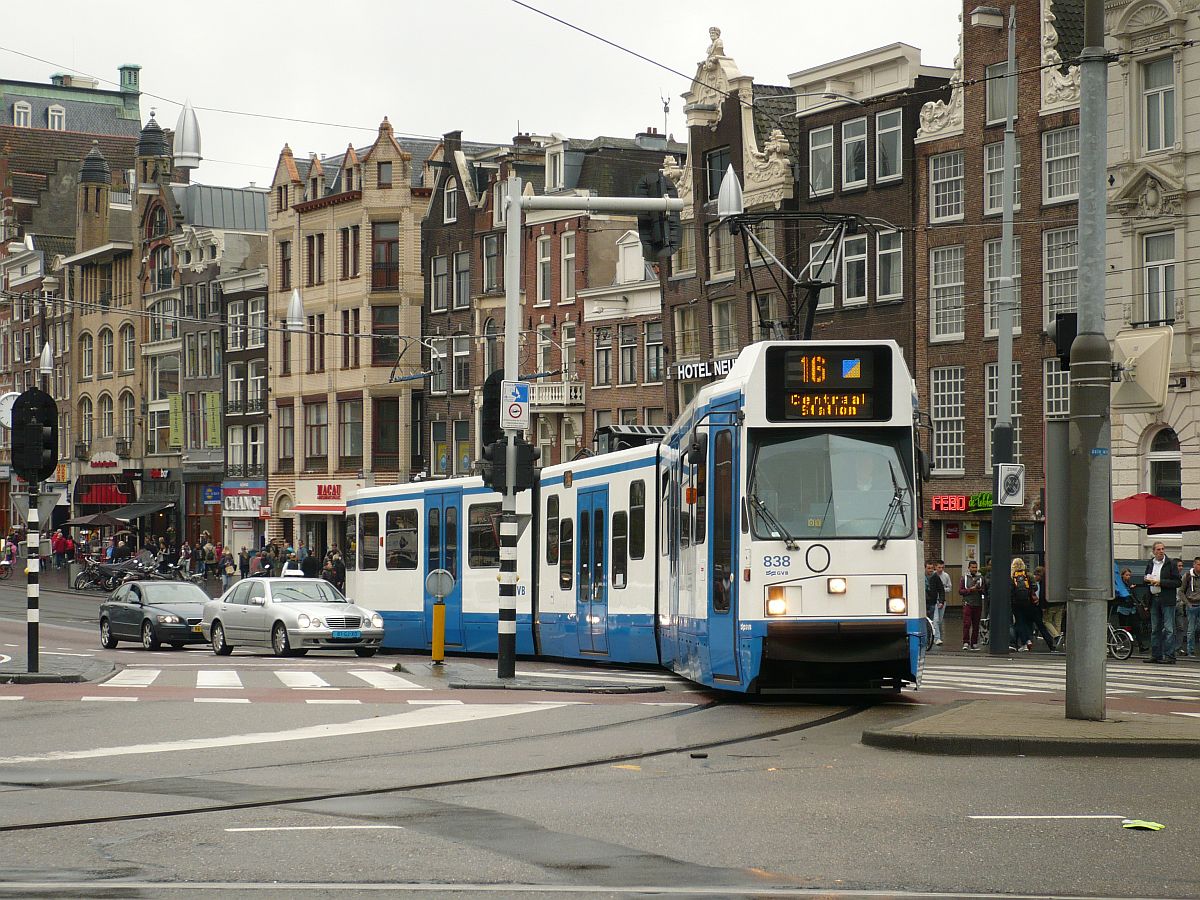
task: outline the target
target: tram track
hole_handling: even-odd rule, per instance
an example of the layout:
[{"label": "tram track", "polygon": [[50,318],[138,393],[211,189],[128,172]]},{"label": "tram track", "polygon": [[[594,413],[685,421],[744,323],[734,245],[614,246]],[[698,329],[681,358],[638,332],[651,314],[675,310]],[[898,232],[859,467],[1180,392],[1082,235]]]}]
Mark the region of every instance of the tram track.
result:
[{"label": "tram track", "polygon": [[[499,782],[533,776],[554,774],[654,758],[681,753],[692,753],[793,734],[833,724],[861,714],[870,708],[870,704],[859,704],[798,724],[751,732],[718,739],[628,753],[607,754],[564,763],[461,777],[350,790],[300,793],[294,795],[143,812],[64,818],[40,822],[0,825],[0,833],[21,833],[79,826],[145,821],[260,809],[295,806],[326,801],[374,797],[390,794]],[[102,790],[135,787],[140,781],[114,780],[67,786],[41,784],[42,789],[53,787],[78,790]],[[456,744],[457,749],[474,749],[531,740],[527,735],[469,745]],[[553,734],[554,738],[627,726],[629,721]],[[715,701],[704,706],[678,711],[653,718],[663,719],[696,713],[720,704]],[[386,757],[395,753],[376,753],[352,757],[338,756],[340,762]],[[8,779],[0,771],[0,786],[30,787],[24,783]],[[211,772],[204,775],[184,776],[202,786],[203,780],[225,772]],[[301,765],[318,764],[321,760],[310,760]],[[239,772],[249,771],[246,767],[237,767]],[[257,768],[275,768],[279,766],[262,766]]]}]

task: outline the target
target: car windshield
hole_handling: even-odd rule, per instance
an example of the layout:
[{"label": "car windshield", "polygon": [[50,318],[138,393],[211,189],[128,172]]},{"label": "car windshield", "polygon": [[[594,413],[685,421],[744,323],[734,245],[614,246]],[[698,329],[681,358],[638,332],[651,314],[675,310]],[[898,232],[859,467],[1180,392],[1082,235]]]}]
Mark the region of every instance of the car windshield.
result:
[{"label": "car windshield", "polygon": [[336,603],[344,603],[349,602],[339,591],[326,581],[294,581],[275,583],[272,588],[272,598],[275,602]]},{"label": "car windshield", "polygon": [[913,532],[911,474],[911,436],[906,429],[851,430],[814,432],[791,429],[755,429],[751,434],[749,497],[755,538],[773,539],[858,538],[903,537]]},{"label": "car windshield", "polygon": [[151,585],[141,585],[140,589],[143,593],[148,603],[155,604],[167,603],[171,604],[190,603],[203,604],[210,599],[204,591],[194,584],[181,582],[175,583],[165,582]]}]

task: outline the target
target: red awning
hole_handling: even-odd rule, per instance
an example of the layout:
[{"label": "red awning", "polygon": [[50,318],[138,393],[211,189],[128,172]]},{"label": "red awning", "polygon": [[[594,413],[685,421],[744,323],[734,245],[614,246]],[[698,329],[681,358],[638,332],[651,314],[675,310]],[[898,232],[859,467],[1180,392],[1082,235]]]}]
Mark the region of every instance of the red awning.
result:
[{"label": "red awning", "polygon": [[1147,493],[1140,493],[1114,502],[1112,506],[1113,523],[1137,525],[1141,527],[1156,526],[1159,520],[1187,512],[1186,508],[1170,501]]},{"label": "red awning", "polygon": [[1182,508],[1181,512],[1155,520],[1148,528],[1148,534],[1173,533],[1179,533],[1189,531],[1200,531],[1200,509],[1194,509]]},{"label": "red awning", "polygon": [[77,502],[82,505],[119,506],[127,505],[131,499],[130,495],[122,491],[117,484],[95,484],[90,486],[84,494],[77,498]]}]

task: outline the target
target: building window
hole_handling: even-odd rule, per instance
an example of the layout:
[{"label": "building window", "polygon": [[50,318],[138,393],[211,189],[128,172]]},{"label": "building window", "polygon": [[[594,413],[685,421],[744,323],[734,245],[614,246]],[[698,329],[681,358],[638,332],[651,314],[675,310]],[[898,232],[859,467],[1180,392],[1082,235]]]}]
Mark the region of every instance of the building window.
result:
[{"label": "building window", "polygon": [[611,384],[612,340],[612,327],[597,327],[594,332],[594,349],[595,353],[594,384],[600,386],[606,386]]},{"label": "building window", "polygon": [[717,199],[725,174],[731,163],[730,149],[725,147],[708,152],[704,155],[707,187],[708,192],[707,199],[712,200]]},{"label": "building window", "polygon": [[266,298],[261,296],[250,299],[248,303],[248,318],[249,328],[246,347],[251,348],[260,348],[266,345],[267,323]]},{"label": "building window", "polygon": [[814,196],[833,192],[833,127],[829,127],[809,131],[809,184],[810,194]]},{"label": "building window", "polygon": [[90,446],[93,440],[93,405],[91,399],[86,396],[80,399],[79,408],[80,424],[79,431],[80,437],[84,444]]},{"label": "building window", "polygon": [[551,237],[539,237],[536,244],[537,257],[536,280],[536,289],[535,304],[546,304],[550,302],[550,295],[552,284]]},{"label": "building window", "polygon": [[[1007,77],[1007,61],[987,66],[985,70],[986,88],[986,125],[1006,123],[1008,114],[1009,81]],[[1014,108],[1014,119],[1017,112]]]},{"label": "building window", "polygon": [[444,188],[443,197],[443,219],[444,223],[452,223],[457,221],[457,213],[458,197],[457,182],[451,177],[447,182]]},{"label": "building window", "polygon": [[843,271],[842,275],[843,307],[866,304],[868,294],[867,283],[867,236],[861,235],[845,238],[843,244]]},{"label": "building window", "polygon": [[1074,200],[1078,199],[1079,155],[1079,126],[1071,126],[1066,128],[1048,131],[1043,134],[1043,190],[1044,202],[1048,203]]},{"label": "building window", "polygon": [[638,329],[636,325],[620,325],[619,330],[619,383],[625,385],[637,383],[637,355]]},{"label": "building window", "polygon": [[431,308],[434,312],[447,311],[449,298],[449,262],[447,256],[434,256],[431,261],[432,278],[431,283]]},{"label": "building window", "polygon": [[695,271],[696,263],[694,223],[690,220],[682,223],[680,245],[672,258],[671,267],[672,275],[678,275]]},{"label": "building window", "polygon": [[[448,423],[444,421],[433,421],[431,425],[431,443],[432,459],[431,464],[432,474],[436,475],[449,476],[451,469],[450,450],[448,440]],[[435,527],[431,521],[431,529]]]},{"label": "building window", "polygon": [[663,339],[661,322],[648,322],[645,326],[645,382],[650,383],[660,383],[663,379]]},{"label": "building window", "polygon": [[471,389],[470,366],[470,336],[455,336],[452,343],[453,353],[453,392],[458,393],[466,393]]},{"label": "building window", "polygon": [[112,375],[114,370],[114,336],[110,329],[106,328],[101,330],[99,334],[100,342],[100,376]]},{"label": "building window", "polygon": [[903,293],[903,246],[902,233],[898,231],[878,232],[877,239],[877,301],[900,299]]},{"label": "building window", "polygon": [[1144,147],[1146,154],[1174,148],[1175,143],[1174,80],[1174,61],[1172,57],[1166,57],[1142,65],[1143,87],[1142,109],[1144,122]]},{"label": "building window", "polygon": [[317,403],[308,403],[304,404],[305,420],[305,460],[306,468],[319,468],[323,469],[327,466],[328,450],[328,405],[325,401]]},{"label": "building window", "polygon": [[393,175],[392,167],[392,162],[388,161],[382,161],[377,164],[377,188],[391,188]]},{"label": "building window", "polygon": [[453,303],[456,310],[470,307],[471,292],[470,279],[470,252],[463,251],[454,253],[454,292]]},{"label": "building window", "polygon": [[948,247],[934,248],[930,253],[932,325],[932,339],[961,339],[964,334],[964,246],[958,245]]},{"label": "building window", "polygon": [[1148,467],[1148,487],[1151,494],[1181,505],[1182,496],[1181,461],[1181,449],[1177,434],[1171,428],[1164,428],[1155,434],[1150,445],[1150,451],[1147,455]]},{"label": "building window", "polygon": [[866,117],[842,123],[842,169],[844,189],[864,186],[867,181],[867,122]]},{"label": "building window", "polygon": [[559,190],[564,187],[564,154],[561,150],[546,153],[545,173],[546,187],[547,191]]},{"label": "building window", "polygon": [[291,374],[292,355],[291,351],[292,345],[292,333],[285,330],[280,336],[280,374],[286,376]]},{"label": "building window", "polygon": [[[470,423],[465,420],[454,421],[453,429],[455,452],[456,475],[471,475],[472,463],[472,448],[470,438]],[[495,505],[498,514],[500,503]]]},{"label": "building window", "polygon": [[709,234],[709,279],[732,276],[734,268],[734,248],[733,237],[729,227],[723,223],[717,223],[711,230]]},{"label": "building window", "polygon": [[94,374],[94,340],[91,334],[85,333],[80,336],[80,379],[91,379]]},{"label": "building window", "polygon": [[753,333],[757,335],[759,340],[787,338],[787,328],[790,318],[786,303],[777,293],[759,292],[750,298],[750,302],[753,321]]},{"label": "building window", "polygon": [[112,397],[106,393],[100,396],[98,404],[99,416],[99,437],[103,438],[112,437],[114,433],[114,409]]},{"label": "building window", "polygon": [[14,104],[13,111],[13,126],[18,127],[27,128],[31,127],[31,105],[27,102],[23,101],[19,101]]},{"label": "building window", "polygon": [[571,323],[563,323],[560,331],[562,360],[561,368],[564,381],[573,380],[576,366],[576,326]]},{"label": "building window", "polygon": [[399,354],[399,306],[376,306],[371,308],[372,324],[372,365],[392,365],[397,361]]},{"label": "building window", "polygon": [[1047,420],[1059,420],[1068,418],[1070,409],[1069,399],[1070,377],[1069,370],[1062,368],[1060,360],[1055,356],[1043,360],[1044,415]]},{"label": "building window", "polygon": [[288,206],[288,196],[289,190],[287,185],[279,185],[276,189],[277,212],[283,212],[287,210]]},{"label": "building window", "polygon": [[1044,249],[1045,319],[1046,327],[1054,322],[1058,313],[1072,312],[1077,309],[1078,295],[1078,228],[1074,226],[1068,228],[1046,231],[1043,237]]},{"label": "building window", "polygon": [[135,399],[131,392],[125,391],[120,398],[120,437],[128,442],[132,442],[134,436],[135,418]]},{"label": "building window", "polygon": [[537,352],[536,371],[545,374],[550,372],[553,368],[551,334],[551,325],[540,325],[537,330]]},{"label": "building window", "polygon": [[903,110],[897,109],[877,114],[876,119],[876,183],[900,179],[903,173]]},{"label": "building window", "polygon": [[723,300],[712,303],[712,342],[714,356],[725,356],[735,353],[738,348],[737,335],[732,302],[728,300]]},{"label": "building window", "polygon": [[[996,421],[998,392],[997,383],[999,367],[997,363],[990,363],[985,366],[986,389],[986,434],[984,438],[985,452],[985,469],[990,470],[992,465],[991,438]],[[1012,427],[1012,462],[1018,462],[1020,458],[1021,419],[1020,412],[1021,377],[1022,371],[1020,362],[1012,362],[1012,379],[1010,397],[1010,407]]]},{"label": "building window", "polygon": [[[1000,282],[1002,261],[1001,240],[997,239],[984,242],[985,273],[984,292],[985,334],[990,337],[998,335],[999,304],[1002,299]],[[1021,238],[1014,238],[1012,248],[1013,303],[1013,323],[1014,333],[1020,332],[1021,324]]]},{"label": "building window", "polygon": [[266,397],[266,362],[262,360],[251,360],[248,365],[248,412],[258,412],[263,410]]},{"label": "building window", "polygon": [[[1003,199],[1002,190],[1004,163],[1004,146],[1002,141],[984,146],[984,214],[998,214],[1003,212]],[[1020,208],[1021,147],[1019,143],[1014,142],[1013,205],[1014,212]]]},{"label": "building window", "polygon": [[51,130],[61,131],[65,130],[65,108],[60,105],[53,105],[48,108],[47,117],[47,127]]},{"label": "building window", "polygon": [[342,362],[344,368],[357,368],[361,365],[360,344],[358,336],[361,312],[358,308],[342,310],[341,314],[342,348]]},{"label": "building window", "polygon": [[440,394],[445,394],[448,389],[449,376],[448,372],[451,362],[449,355],[449,338],[435,338],[430,341],[431,351],[431,365],[430,388],[431,393]]},{"label": "building window", "polygon": [[484,292],[491,292],[501,289],[500,278],[500,253],[499,248],[500,236],[496,234],[484,235],[482,240],[484,265],[483,280]]},{"label": "building window", "polygon": [[700,344],[696,310],[694,306],[689,305],[675,308],[675,341],[676,358],[680,360],[698,358],[700,354]]},{"label": "building window", "polygon": [[809,247],[810,256],[809,275],[813,280],[830,285],[820,290],[817,307],[820,311],[834,308],[834,290],[833,285],[835,273],[834,248],[831,241],[811,243]]},{"label": "building window", "polygon": [[560,300],[561,304],[572,301],[575,296],[575,287],[576,273],[575,269],[576,247],[576,233],[564,233],[561,238]]},{"label": "building window", "polygon": [[281,241],[279,245],[280,255],[280,290],[290,290],[292,282],[292,241]]},{"label": "building window", "polygon": [[964,408],[964,368],[959,366],[930,369],[931,416],[933,423],[933,460],[935,472],[939,474],[961,474],[964,470],[964,441],[965,431]]},{"label": "building window", "polygon": [[499,180],[493,186],[492,196],[493,204],[493,224],[496,225],[506,224],[507,215],[508,182],[505,180]]},{"label": "building window", "polygon": [[326,340],[324,314],[308,317],[308,352],[307,356],[308,372],[323,372],[325,368],[325,344]]},{"label": "building window", "polygon": [[351,400],[339,399],[338,404],[339,432],[339,468],[345,469],[361,466],[363,458],[363,402],[361,398]]},{"label": "building window", "polygon": [[287,468],[291,468],[291,462],[295,454],[295,439],[294,406],[289,404],[278,406],[276,410],[278,457],[281,464],[287,462]]},{"label": "building window", "polygon": [[[749,226],[750,232],[757,241],[751,239],[748,243],[748,258],[751,264],[767,264],[770,258],[764,254],[766,250],[773,254],[776,252],[775,230],[774,223],[770,221],[763,221]],[[759,247],[760,242],[765,251]]]},{"label": "building window", "polygon": [[235,364],[230,366],[227,381],[227,402],[226,409],[230,412],[240,413],[244,411],[245,393],[245,383],[246,371],[244,366]]},{"label": "building window", "polygon": [[377,222],[372,224],[372,290],[397,290],[399,283],[399,222]]},{"label": "building window", "polygon": [[243,302],[238,301],[228,303],[227,310],[228,329],[227,334],[227,349],[232,350],[242,350],[245,342],[245,307]]},{"label": "building window", "polygon": [[930,222],[957,220],[963,218],[963,178],[964,170],[963,151],[954,151],[931,157],[930,164],[931,193],[930,206]]}]

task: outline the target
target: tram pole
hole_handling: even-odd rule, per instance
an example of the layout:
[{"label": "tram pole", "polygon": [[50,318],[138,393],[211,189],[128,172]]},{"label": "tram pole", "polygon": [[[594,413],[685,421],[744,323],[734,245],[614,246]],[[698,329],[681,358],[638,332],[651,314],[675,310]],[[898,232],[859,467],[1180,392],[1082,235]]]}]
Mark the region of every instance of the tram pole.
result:
[{"label": "tram pole", "polygon": [[[504,679],[515,677],[516,625],[517,538],[518,528],[516,513],[516,431],[508,431],[505,436],[506,472],[500,523],[500,563],[499,580],[497,678]],[[522,209],[521,205],[522,179],[512,174],[508,180],[508,191],[506,199],[504,381],[516,382],[519,377],[519,358]]]}]

